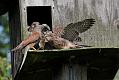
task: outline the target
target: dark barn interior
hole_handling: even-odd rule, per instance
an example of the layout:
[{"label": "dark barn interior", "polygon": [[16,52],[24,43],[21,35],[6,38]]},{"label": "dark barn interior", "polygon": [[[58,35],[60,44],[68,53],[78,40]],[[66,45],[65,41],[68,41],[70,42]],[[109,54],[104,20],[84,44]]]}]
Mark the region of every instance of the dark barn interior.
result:
[{"label": "dark barn interior", "polygon": [[51,10],[51,6],[28,6],[27,9],[27,21],[29,26],[33,23],[31,22],[36,22],[36,21],[40,23],[41,24],[48,24],[51,28],[52,30],[52,15],[50,14],[52,14]]}]

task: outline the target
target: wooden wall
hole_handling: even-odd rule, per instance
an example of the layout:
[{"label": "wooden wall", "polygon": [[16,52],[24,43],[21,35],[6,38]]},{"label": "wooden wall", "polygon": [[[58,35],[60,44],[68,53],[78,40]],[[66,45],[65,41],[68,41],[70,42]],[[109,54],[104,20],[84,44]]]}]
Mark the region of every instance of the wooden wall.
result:
[{"label": "wooden wall", "polygon": [[[19,4],[18,0],[13,1],[15,0],[13,0],[11,7],[10,5],[9,13],[9,17],[10,31],[10,43],[11,49],[12,49],[18,45],[21,41],[21,29],[20,14],[19,5],[17,4]],[[11,52],[11,56],[12,70],[13,79],[14,77],[15,76],[20,65],[22,61],[22,57],[23,57],[22,51],[18,52],[17,51],[15,52]]]},{"label": "wooden wall", "polygon": [[[81,36],[82,40],[81,44],[84,44],[89,45],[93,47],[100,48],[114,48],[119,47],[119,40],[118,42],[119,36],[119,31],[116,25],[114,25],[114,21],[118,19],[119,15],[119,0],[19,0],[19,5],[17,5],[17,10],[16,8],[14,9],[19,11],[12,12],[13,10],[10,11],[11,15],[10,21],[12,28],[11,26],[11,30],[17,30],[18,34],[13,31],[11,31],[11,36],[12,34],[11,40],[15,40],[15,42],[11,42],[13,48],[14,45],[14,47],[23,39],[29,34],[27,31],[27,17],[30,17],[28,16],[27,15],[27,6],[51,6],[52,14],[52,25],[53,27],[57,25],[60,26],[64,27],[70,23],[75,22],[77,22],[83,20],[87,18],[92,18],[96,19],[96,22],[94,26],[90,29],[87,31],[79,35]],[[12,55],[13,67],[15,71],[17,70],[22,59],[22,58],[21,54],[14,54]],[[39,12],[42,10],[38,10]],[[83,79],[86,80],[88,79]],[[38,18],[37,16],[36,18]]]},{"label": "wooden wall", "polygon": [[[21,6],[21,12],[22,18],[21,18],[23,23],[25,23],[23,27],[26,27],[27,23],[26,19],[27,19],[27,13],[26,7],[29,6],[52,6],[52,22],[53,26],[59,25],[64,27],[70,23],[73,22],[77,22],[87,18],[92,18],[96,19],[96,23],[95,24],[92,28],[85,32],[81,34],[80,35],[82,39],[81,45],[82,44],[84,44],[99,48],[102,47],[111,47],[111,48],[115,47],[119,47],[119,40],[118,42],[119,36],[119,31],[115,25],[114,26],[114,21],[118,19],[119,15],[119,0],[23,0],[21,3],[21,0],[20,0]],[[39,9],[38,11],[40,11]]]}]

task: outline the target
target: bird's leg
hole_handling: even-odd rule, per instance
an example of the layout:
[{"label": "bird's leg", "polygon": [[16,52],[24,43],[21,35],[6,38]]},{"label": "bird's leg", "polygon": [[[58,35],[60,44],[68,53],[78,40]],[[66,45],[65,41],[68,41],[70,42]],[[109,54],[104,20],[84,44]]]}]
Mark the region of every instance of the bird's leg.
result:
[{"label": "bird's leg", "polygon": [[34,46],[35,46],[36,43],[32,43],[28,45],[30,49],[36,50]]},{"label": "bird's leg", "polygon": [[45,38],[42,38],[39,43],[40,49],[44,49],[45,43]]}]

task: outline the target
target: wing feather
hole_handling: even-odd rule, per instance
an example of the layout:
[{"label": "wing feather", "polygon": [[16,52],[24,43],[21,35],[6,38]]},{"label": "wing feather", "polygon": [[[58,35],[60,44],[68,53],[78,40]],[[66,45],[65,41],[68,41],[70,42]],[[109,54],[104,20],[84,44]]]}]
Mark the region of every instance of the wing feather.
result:
[{"label": "wing feather", "polygon": [[71,41],[73,41],[77,36],[78,38],[79,33],[82,33],[86,31],[92,27],[95,22],[95,19],[91,18],[92,19],[86,19],[82,21],[74,23],[71,23],[67,25],[64,29],[64,31],[62,35],[61,34],[62,37]]}]

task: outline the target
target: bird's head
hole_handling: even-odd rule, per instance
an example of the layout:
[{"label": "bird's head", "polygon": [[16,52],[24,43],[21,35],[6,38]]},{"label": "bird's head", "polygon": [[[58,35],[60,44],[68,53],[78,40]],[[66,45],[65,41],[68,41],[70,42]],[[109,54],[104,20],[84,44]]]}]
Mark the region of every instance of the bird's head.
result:
[{"label": "bird's head", "polygon": [[28,31],[31,32],[33,31],[35,27],[39,26],[41,24],[38,22],[34,22],[30,25],[32,26],[29,26]]},{"label": "bird's head", "polygon": [[51,30],[49,26],[46,24],[42,24],[43,28],[42,27],[42,32],[46,32]]},{"label": "bird's head", "polygon": [[51,40],[52,40],[54,36],[52,32],[53,31],[50,31],[46,33],[45,36],[46,40],[50,41]]}]

